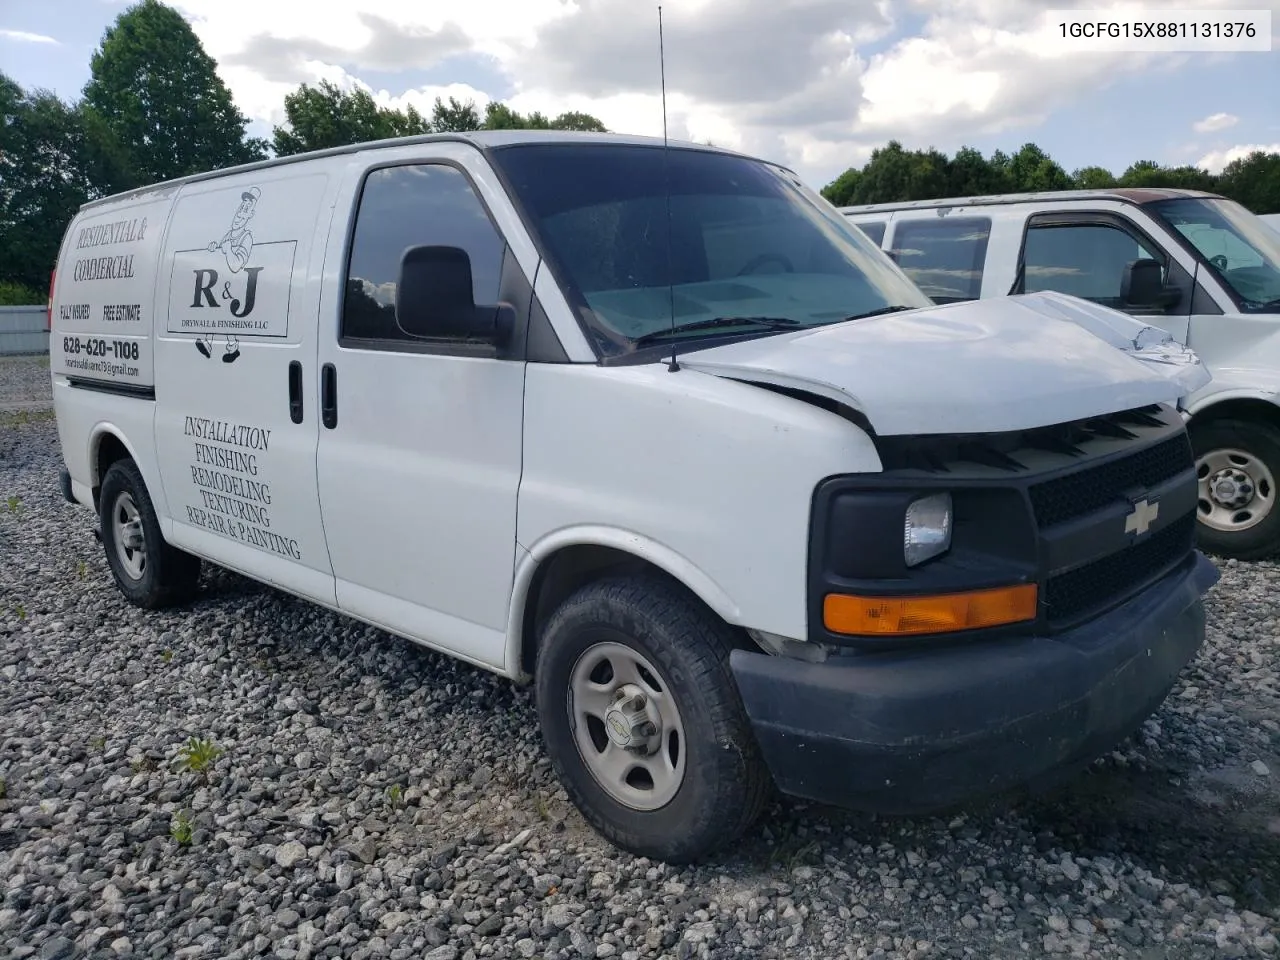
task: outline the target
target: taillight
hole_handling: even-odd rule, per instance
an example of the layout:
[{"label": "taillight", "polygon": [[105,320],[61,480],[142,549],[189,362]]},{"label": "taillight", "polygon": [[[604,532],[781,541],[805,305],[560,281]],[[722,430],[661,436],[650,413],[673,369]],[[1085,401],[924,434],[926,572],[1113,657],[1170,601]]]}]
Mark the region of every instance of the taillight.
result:
[{"label": "taillight", "polygon": [[46,330],[52,331],[52,306],[54,295],[54,284],[56,280],[56,267],[51,273],[47,306],[47,323]]}]

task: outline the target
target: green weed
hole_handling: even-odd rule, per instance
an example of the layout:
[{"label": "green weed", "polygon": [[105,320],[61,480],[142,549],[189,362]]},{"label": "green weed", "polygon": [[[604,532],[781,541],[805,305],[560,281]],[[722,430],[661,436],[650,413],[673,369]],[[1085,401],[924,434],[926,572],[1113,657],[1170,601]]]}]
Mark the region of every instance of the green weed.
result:
[{"label": "green weed", "polygon": [[178,764],[178,770],[193,773],[200,777],[201,781],[207,784],[209,773],[213,764],[223,751],[208,739],[199,739],[193,736],[179,749]]},{"label": "green weed", "polygon": [[171,820],[170,829],[170,836],[181,846],[187,846],[191,844],[194,833],[194,823],[190,813],[184,810],[176,812]]}]

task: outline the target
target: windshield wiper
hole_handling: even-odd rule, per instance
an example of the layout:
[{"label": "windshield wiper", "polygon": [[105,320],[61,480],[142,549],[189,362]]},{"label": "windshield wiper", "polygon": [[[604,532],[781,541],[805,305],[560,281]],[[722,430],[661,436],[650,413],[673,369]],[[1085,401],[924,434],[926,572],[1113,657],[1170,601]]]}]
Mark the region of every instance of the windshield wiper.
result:
[{"label": "windshield wiper", "polygon": [[691,322],[687,324],[643,334],[632,341],[635,346],[640,346],[676,336],[687,331],[696,331],[737,326],[752,326],[772,330],[794,329],[803,325],[798,320],[782,317],[748,316],[725,316]]},{"label": "windshield wiper", "polygon": [[844,322],[864,319],[908,310],[916,308],[904,305],[891,305],[863,313],[854,315],[844,318]]}]

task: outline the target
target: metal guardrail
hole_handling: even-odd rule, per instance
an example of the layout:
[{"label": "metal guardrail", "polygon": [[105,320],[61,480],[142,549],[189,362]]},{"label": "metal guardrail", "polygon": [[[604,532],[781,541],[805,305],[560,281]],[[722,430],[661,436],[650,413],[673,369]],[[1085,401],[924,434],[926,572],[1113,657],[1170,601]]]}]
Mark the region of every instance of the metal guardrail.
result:
[{"label": "metal guardrail", "polygon": [[0,356],[47,354],[49,350],[49,333],[47,329],[47,307],[43,304],[28,306],[0,306]]}]

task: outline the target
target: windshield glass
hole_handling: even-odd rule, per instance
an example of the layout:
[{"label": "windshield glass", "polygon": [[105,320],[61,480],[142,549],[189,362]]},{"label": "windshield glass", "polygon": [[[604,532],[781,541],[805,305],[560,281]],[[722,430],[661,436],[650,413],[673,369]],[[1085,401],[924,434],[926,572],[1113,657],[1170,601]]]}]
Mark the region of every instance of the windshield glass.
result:
[{"label": "windshield glass", "polygon": [[[574,143],[508,146],[493,151],[555,275],[585,321],[599,352],[609,357],[634,352],[637,340],[673,342],[738,333],[760,335],[792,326],[814,326],[887,309],[929,306],[932,302],[860,231],[783,171],[763,162],[709,151],[631,145]],[[738,326],[712,320],[753,317]]]},{"label": "windshield glass", "polygon": [[1154,202],[1148,207],[1178,232],[1225,284],[1243,310],[1254,312],[1280,312],[1280,235],[1239,204],[1223,199],[1181,198]]}]

